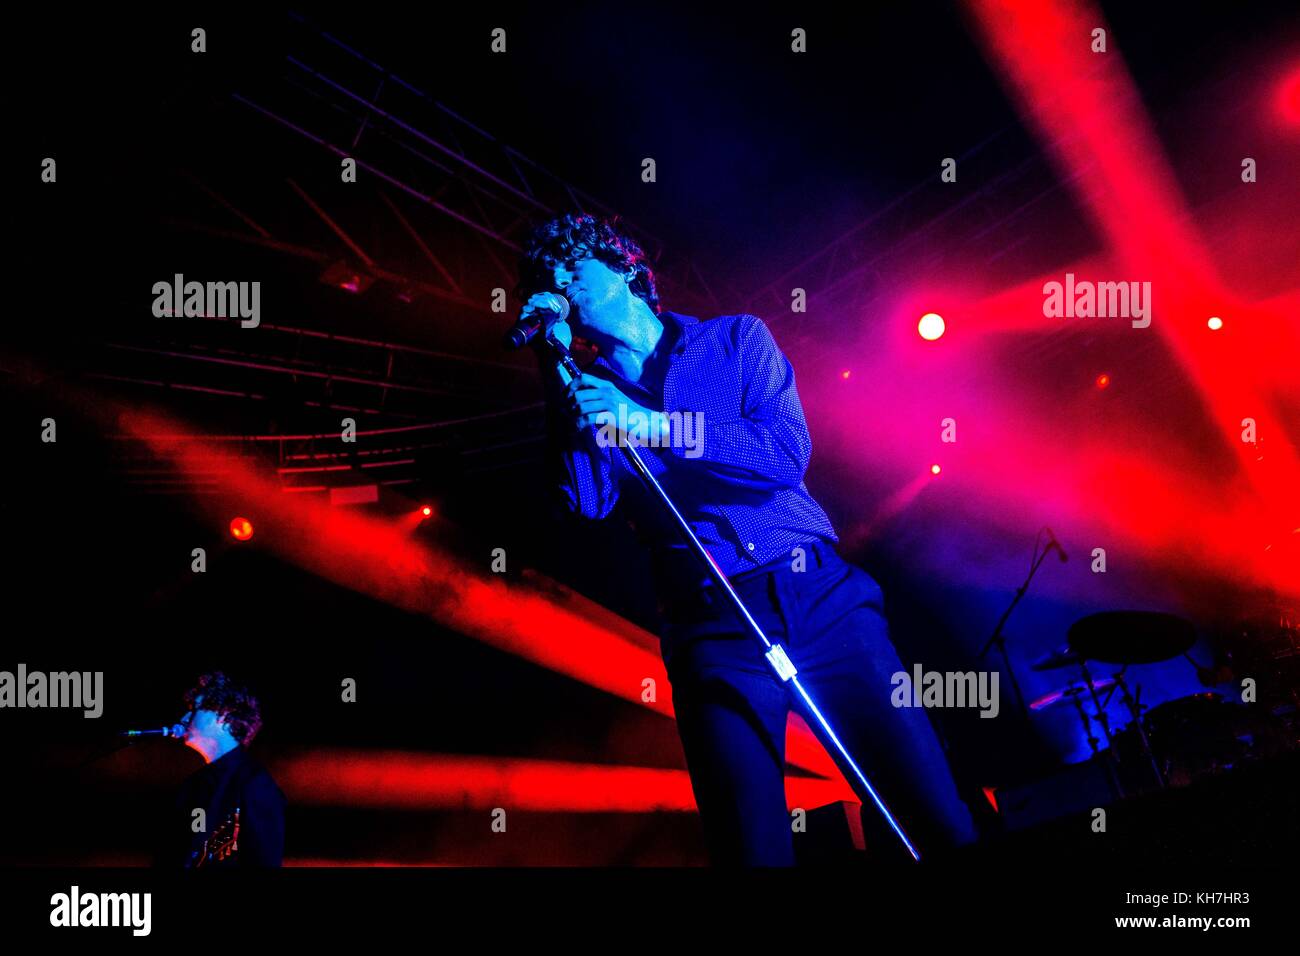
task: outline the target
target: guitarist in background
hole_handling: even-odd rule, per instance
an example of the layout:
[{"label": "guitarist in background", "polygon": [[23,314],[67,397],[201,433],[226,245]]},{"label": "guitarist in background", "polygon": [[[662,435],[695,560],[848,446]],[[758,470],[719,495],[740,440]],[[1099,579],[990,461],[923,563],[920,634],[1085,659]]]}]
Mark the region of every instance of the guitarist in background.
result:
[{"label": "guitarist in background", "polygon": [[[269,773],[246,749],[262,726],[259,703],[249,690],[218,671],[203,675],[185,697],[187,712],[177,727],[182,741],[202,756],[206,765],[184,781],[169,815],[158,865],[173,867],[222,866],[280,867],[283,858],[285,797]],[[195,809],[204,809],[206,826],[201,832],[195,832]]]}]

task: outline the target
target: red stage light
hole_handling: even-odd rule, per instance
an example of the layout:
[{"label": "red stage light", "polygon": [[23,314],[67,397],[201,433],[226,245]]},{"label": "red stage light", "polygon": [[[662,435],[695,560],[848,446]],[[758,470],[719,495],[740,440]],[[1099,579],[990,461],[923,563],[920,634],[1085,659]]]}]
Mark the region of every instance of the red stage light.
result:
[{"label": "red stage light", "polygon": [[1103,389],[1107,388],[1111,380],[1109,375],[1105,373],[1098,375],[1095,384],[1098,389]]},{"label": "red stage light", "polygon": [[918,331],[922,338],[928,341],[935,341],[944,334],[946,327],[944,319],[936,313],[931,312],[923,315],[918,322]]},{"label": "red stage light", "polygon": [[1217,316],[1211,316],[1207,323],[1209,329],[1217,331],[1222,328],[1223,322],[1221,318]]},{"label": "red stage light", "polygon": [[232,536],[238,540],[242,541],[250,539],[253,535],[254,531],[252,523],[245,518],[241,517],[235,517],[230,524],[230,529]]},{"label": "red stage light", "polygon": [[425,505],[421,510],[421,514],[425,517],[431,516],[432,512],[432,507]]},{"label": "red stage light", "polygon": [[1282,114],[1285,120],[1292,124],[1300,124],[1300,69],[1295,69],[1284,80],[1281,87],[1279,101]]}]

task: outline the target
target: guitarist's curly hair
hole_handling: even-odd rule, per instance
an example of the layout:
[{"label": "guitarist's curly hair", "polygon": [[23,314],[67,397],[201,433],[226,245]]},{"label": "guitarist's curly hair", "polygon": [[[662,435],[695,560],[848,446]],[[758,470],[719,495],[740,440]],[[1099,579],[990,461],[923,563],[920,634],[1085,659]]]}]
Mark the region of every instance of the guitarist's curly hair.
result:
[{"label": "guitarist's curly hair", "polygon": [[193,709],[200,697],[202,709],[216,712],[226,723],[233,737],[243,745],[250,743],[260,730],[262,725],[259,702],[247,687],[237,683],[219,670],[202,675],[185,696],[186,709]]},{"label": "guitarist's curly hair", "polygon": [[618,272],[625,273],[630,270],[636,273],[629,284],[631,292],[644,300],[657,315],[661,310],[653,270],[648,256],[639,244],[620,227],[618,216],[606,220],[582,212],[569,212],[536,226],[525,239],[519,261],[519,282],[515,291],[521,298],[552,289],[554,264],[571,259],[595,258]]}]

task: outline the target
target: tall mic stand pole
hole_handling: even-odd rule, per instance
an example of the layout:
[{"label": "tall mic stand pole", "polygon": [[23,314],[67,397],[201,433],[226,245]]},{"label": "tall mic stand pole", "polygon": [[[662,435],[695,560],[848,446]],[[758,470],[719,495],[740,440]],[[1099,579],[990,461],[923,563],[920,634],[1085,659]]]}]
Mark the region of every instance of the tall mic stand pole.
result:
[{"label": "tall mic stand pole", "polygon": [[[915,861],[920,861],[920,855],[895,817],[861,770],[798,678],[796,669],[781,645],[772,643],[752,616],[722,570],[696,536],[669,496],[648,468],[636,447],[626,442],[618,442],[628,463],[654,497],[659,500],[686,542],[689,550],[696,556],[749,632],[764,648],[764,655],[778,678],[792,687],[796,703],[815,734],[865,805],[869,801],[876,807]],[[556,338],[553,331],[547,329],[546,340],[554,352],[559,372],[566,385],[582,374],[565,343]]]},{"label": "tall mic stand pole", "polygon": [[[1026,594],[1030,584],[1053,545],[1051,541],[1040,555],[1036,552],[1038,543],[1036,539],[1034,556],[1031,562],[1031,568],[1025,581],[1017,590],[1014,597],[997,624],[992,635],[978,655],[982,660],[996,644],[1003,659],[1004,666],[1010,678],[1020,711],[1027,721],[1029,714],[1014,669],[1011,664],[1007,650],[1003,629],[1011,614]],[[1042,532],[1038,533],[1040,540]]]}]

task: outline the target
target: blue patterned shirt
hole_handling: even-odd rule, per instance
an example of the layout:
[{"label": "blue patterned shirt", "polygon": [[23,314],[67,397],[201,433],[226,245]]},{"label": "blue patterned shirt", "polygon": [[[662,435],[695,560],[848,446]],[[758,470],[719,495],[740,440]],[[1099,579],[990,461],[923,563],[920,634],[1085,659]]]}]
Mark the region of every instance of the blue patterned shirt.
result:
[{"label": "blue patterned shirt", "polygon": [[[792,550],[801,543],[838,540],[829,519],[803,483],[812,447],[791,366],[761,319],[749,314],[727,315],[705,321],[665,310],[659,316],[672,343],[662,385],[628,382],[601,357],[584,371],[613,382],[629,399],[651,410],[702,414],[702,434],[685,433],[678,416],[673,416],[667,447],[639,447],[643,458],[722,570],[729,576],[783,559],[793,561]],[[571,510],[593,519],[605,518],[618,502],[620,485],[625,479],[638,480],[618,447],[600,445],[595,425],[578,432],[562,453],[565,474],[559,485]]]}]

